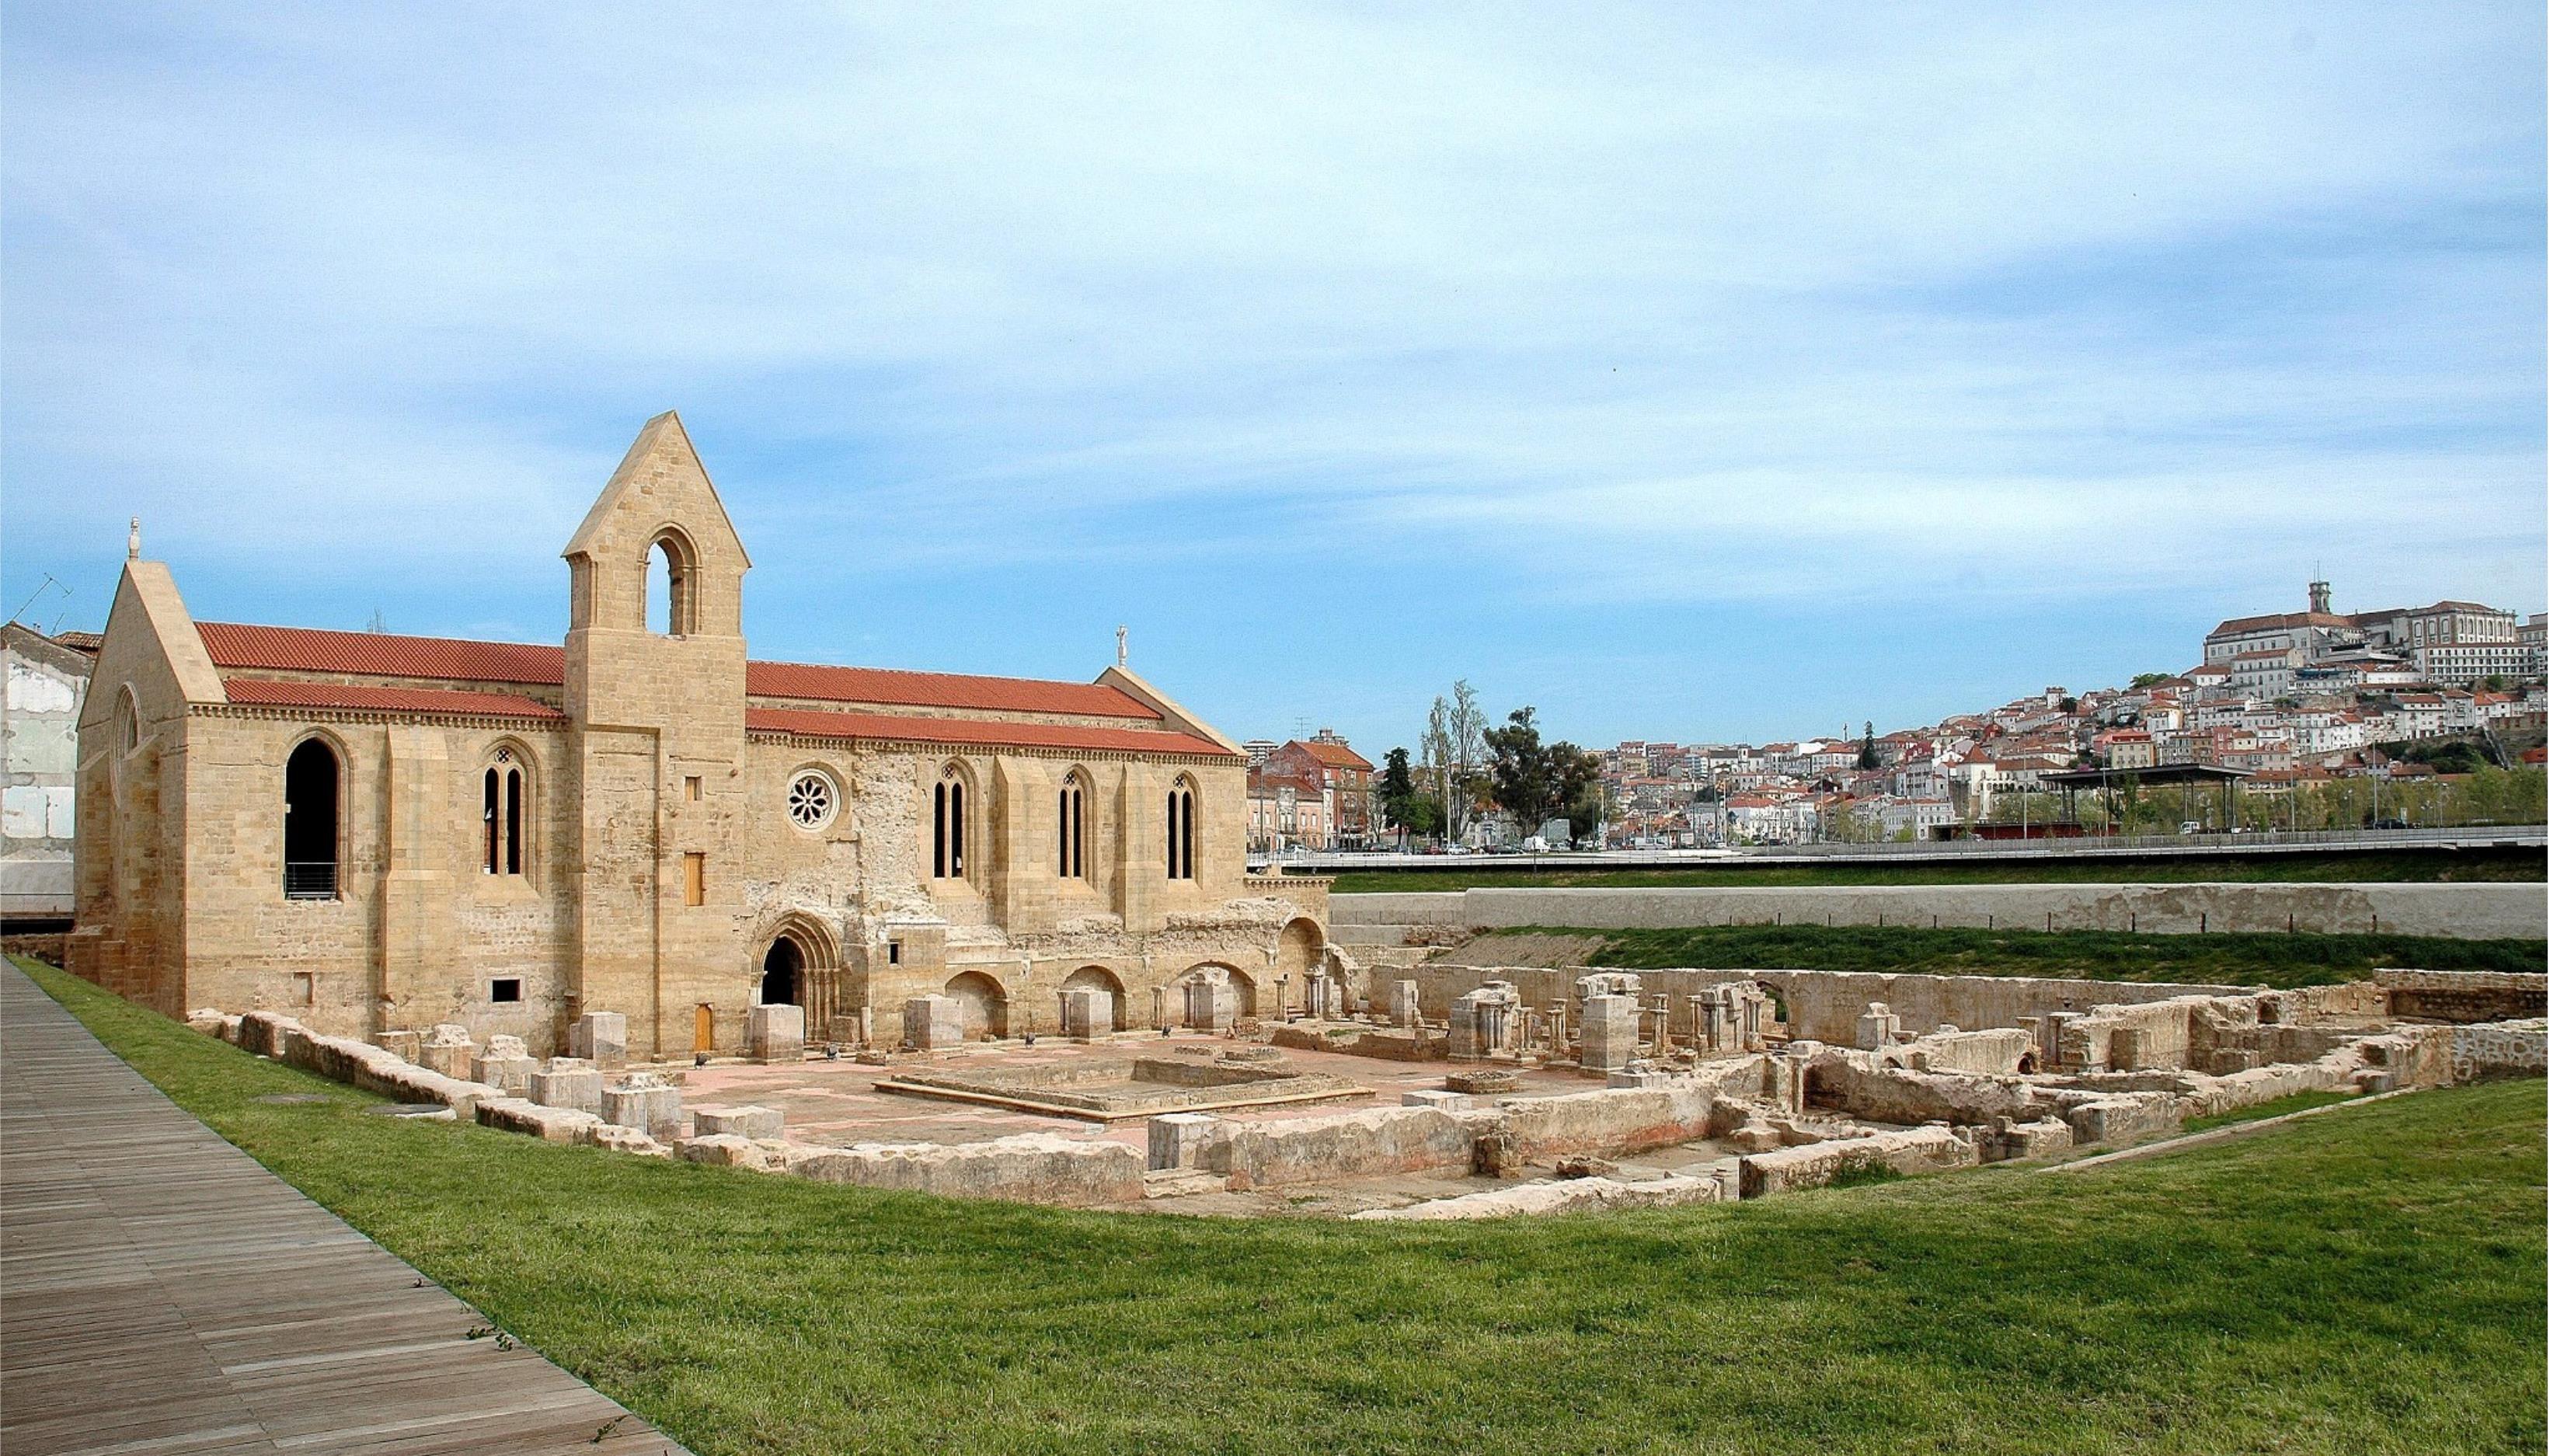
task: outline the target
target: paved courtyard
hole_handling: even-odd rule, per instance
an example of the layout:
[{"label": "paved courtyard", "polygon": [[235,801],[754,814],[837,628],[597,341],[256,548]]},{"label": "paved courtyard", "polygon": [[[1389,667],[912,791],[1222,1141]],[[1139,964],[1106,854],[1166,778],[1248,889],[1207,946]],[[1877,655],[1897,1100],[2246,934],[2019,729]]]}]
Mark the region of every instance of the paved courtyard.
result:
[{"label": "paved courtyard", "polygon": [[[787,1066],[725,1062],[683,1070],[686,1106],[753,1104],[780,1110],[792,1140],[842,1145],[863,1142],[972,1142],[1030,1132],[1114,1140],[1139,1148],[1147,1142],[1147,1118],[1137,1116],[1108,1123],[878,1090],[877,1083],[902,1071],[1047,1067],[1081,1059],[1204,1055],[1253,1043],[1212,1034],[1129,1032],[1084,1044],[1043,1037],[1033,1046],[988,1042],[922,1056],[901,1056],[886,1066],[818,1058]],[[1331,1214],[1422,1202],[1507,1185],[1444,1171],[1365,1176],[1339,1182],[1237,1193],[1194,1193],[1144,1203],[1146,1211],[1201,1214],[1252,1215],[1286,1212]],[[1370,1097],[1214,1112],[1234,1120],[1275,1120],[1399,1106],[1403,1092],[1443,1089],[1446,1074],[1478,1065],[1419,1062],[1286,1048],[1282,1055],[1292,1068],[1334,1076],[1372,1091]],[[1516,1096],[1546,1096],[1600,1089],[1604,1080],[1570,1071],[1520,1068]],[[1635,1161],[1640,1169],[1684,1172],[1722,1155],[1710,1143],[1644,1153]]]}]

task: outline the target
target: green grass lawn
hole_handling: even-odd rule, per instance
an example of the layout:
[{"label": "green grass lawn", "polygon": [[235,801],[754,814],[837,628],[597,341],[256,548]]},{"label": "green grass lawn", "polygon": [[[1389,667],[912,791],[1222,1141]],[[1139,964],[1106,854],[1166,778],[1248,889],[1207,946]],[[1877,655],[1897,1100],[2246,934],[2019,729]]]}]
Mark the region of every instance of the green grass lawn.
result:
[{"label": "green grass lawn", "polygon": [[1334,876],[1333,893],[1404,893],[1487,888],[1795,887],[1878,885],[2059,883],[2543,881],[2550,873],[2550,857],[2538,850],[2477,850],[2469,851],[2387,851],[2223,857],[1885,864],[1819,864],[1790,860],[1758,860],[1662,869],[1543,869],[1521,856],[1413,860],[1411,869],[1341,871]]},{"label": "green grass lawn", "polygon": [[[2372,1103],[2224,1145],[2060,1177],[2007,1168],[1695,1210],[1427,1227],[1289,1219],[1243,1222],[1066,1212],[880,1194],[559,1147],[474,1127],[360,1116],[360,1095],[247,1056],[55,972],[32,973],[173,1099],[544,1353],[703,1452],[2524,1452],[2543,1449],[2544,1088],[2531,1080]],[[326,1105],[263,1106],[257,1095],[315,1090]]]},{"label": "green grass lawn", "polygon": [[1468,963],[1493,964],[1496,933],[1599,936],[1605,944],[1590,963],[1617,968],[1738,967],[1867,972],[2073,977],[2105,980],[2296,987],[2358,980],[2379,966],[2539,972],[2550,955],[2550,943],[2542,940],[2468,940],[2421,936],[2261,933],[2176,934],[1891,926],[1726,925],[1650,930],[1599,930],[1535,927],[1489,933],[1463,948]]}]

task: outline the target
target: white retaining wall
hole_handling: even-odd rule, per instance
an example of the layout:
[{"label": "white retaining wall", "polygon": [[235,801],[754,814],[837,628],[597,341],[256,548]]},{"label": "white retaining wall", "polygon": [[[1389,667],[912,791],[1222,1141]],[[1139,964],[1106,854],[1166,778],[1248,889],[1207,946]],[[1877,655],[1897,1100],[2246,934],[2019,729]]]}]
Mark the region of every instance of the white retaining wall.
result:
[{"label": "white retaining wall", "polygon": [[2175,933],[2237,931],[2382,932],[2470,938],[2550,937],[2550,896],[2539,883],[2385,883],[2296,884],[2207,882],[2181,884],[1911,885],[1787,888],[1485,889],[1331,896],[1334,936],[1344,943],[1399,943],[1399,927],[1425,925],[1480,927],[1547,926],[1604,930],[1780,923],[2104,930]]}]

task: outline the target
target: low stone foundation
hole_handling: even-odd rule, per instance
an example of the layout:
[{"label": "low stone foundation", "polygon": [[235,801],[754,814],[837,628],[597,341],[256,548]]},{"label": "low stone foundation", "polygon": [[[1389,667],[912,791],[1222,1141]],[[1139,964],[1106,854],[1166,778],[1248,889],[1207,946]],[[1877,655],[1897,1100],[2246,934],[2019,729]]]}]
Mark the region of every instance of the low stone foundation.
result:
[{"label": "low stone foundation", "polygon": [[785,1172],[817,1181],[964,1198],[1000,1198],[1071,1206],[1095,1206],[1138,1202],[1143,1194],[1144,1156],[1122,1143],[1076,1140],[1039,1132],[970,1144],[864,1144],[846,1148],[821,1148],[788,1143]]},{"label": "low stone foundation", "polygon": [[1850,1168],[1881,1167],[1906,1175],[1975,1166],[1982,1160],[1973,1142],[1944,1127],[1924,1127],[1868,1136],[1813,1143],[1742,1157],[1738,1182],[1742,1198],[1750,1199],[1779,1193],[1823,1186]]}]

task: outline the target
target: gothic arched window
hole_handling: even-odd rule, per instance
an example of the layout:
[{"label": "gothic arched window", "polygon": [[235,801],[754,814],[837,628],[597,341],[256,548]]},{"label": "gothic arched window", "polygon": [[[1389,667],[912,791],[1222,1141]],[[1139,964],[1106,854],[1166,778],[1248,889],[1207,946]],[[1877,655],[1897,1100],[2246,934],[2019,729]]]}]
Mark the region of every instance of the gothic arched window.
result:
[{"label": "gothic arched window", "polygon": [[967,874],[966,846],[967,797],[965,780],[954,765],[948,765],[933,791],[932,808],[932,877],[938,879],[964,879]]},{"label": "gothic arched window", "polygon": [[1057,874],[1062,879],[1085,879],[1085,849],[1086,843],[1085,807],[1089,792],[1086,780],[1075,770],[1067,776],[1058,792],[1057,807]]},{"label": "gothic arched window", "polygon": [[527,857],[526,846],[528,801],[525,771],[511,747],[500,747],[482,777],[482,871],[488,875],[523,875]]},{"label": "gothic arched window", "polygon": [[1191,880],[1195,878],[1196,833],[1194,820],[1196,796],[1193,781],[1182,774],[1168,793],[1166,820],[1166,858],[1167,878],[1174,880]]}]

